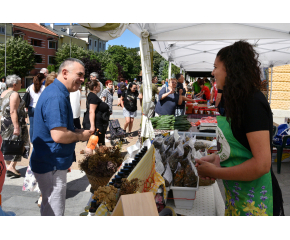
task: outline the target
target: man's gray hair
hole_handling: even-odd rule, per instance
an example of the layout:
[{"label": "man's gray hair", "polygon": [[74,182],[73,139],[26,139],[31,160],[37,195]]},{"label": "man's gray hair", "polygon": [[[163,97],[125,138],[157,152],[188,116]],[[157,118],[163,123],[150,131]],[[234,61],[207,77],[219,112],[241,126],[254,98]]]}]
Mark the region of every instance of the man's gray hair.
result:
[{"label": "man's gray hair", "polygon": [[40,73],[44,73],[43,74],[49,71],[48,70],[47,68],[42,68],[40,71]]},{"label": "man's gray hair", "polygon": [[63,69],[71,65],[75,62],[77,62],[83,66],[84,67],[85,67],[84,63],[80,60],[75,58],[69,58],[67,59],[63,62],[61,64],[59,68],[58,73],[59,74],[61,73]]},{"label": "man's gray hair", "polygon": [[93,72],[89,75],[95,77],[98,79],[99,78],[99,74],[95,72]]},{"label": "man's gray hair", "polygon": [[21,80],[22,79],[18,76],[14,74],[12,75],[8,75],[6,79],[7,88],[12,88],[13,86],[13,84],[17,84],[19,80],[20,82]]}]

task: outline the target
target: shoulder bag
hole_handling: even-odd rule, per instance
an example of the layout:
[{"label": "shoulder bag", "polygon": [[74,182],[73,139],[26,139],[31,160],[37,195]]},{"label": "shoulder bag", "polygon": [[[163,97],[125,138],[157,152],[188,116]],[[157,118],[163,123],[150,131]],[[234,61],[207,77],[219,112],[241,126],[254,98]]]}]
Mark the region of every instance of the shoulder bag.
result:
[{"label": "shoulder bag", "polygon": [[30,93],[30,91],[28,87],[28,92],[26,92],[22,98],[23,101],[24,99],[25,103],[25,107],[28,108],[30,103],[31,98]]}]

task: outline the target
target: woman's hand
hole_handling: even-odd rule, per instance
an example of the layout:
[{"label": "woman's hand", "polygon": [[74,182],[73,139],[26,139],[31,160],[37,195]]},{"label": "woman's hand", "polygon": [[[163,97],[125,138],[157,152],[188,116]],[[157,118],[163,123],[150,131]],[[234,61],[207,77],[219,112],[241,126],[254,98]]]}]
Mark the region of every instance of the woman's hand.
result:
[{"label": "woman's hand", "polygon": [[19,136],[20,134],[20,127],[18,126],[19,127],[14,127],[14,130],[13,135]]},{"label": "woman's hand", "polygon": [[96,131],[95,126],[91,126],[90,131],[93,133],[91,134],[95,133],[95,129]]},{"label": "woman's hand", "polygon": [[214,180],[217,179],[213,176],[215,176],[215,173],[218,168],[214,163],[209,163],[211,162],[204,161],[200,159],[196,159],[196,164],[199,177],[201,177],[203,179],[209,179]]},{"label": "woman's hand", "polygon": [[[219,155],[215,154],[210,154],[212,155],[208,155],[203,157],[199,159],[196,159],[196,165],[195,165],[198,171],[199,171],[199,166],[201,165],[200,162],[205,162],[210,163],[216,166],[216,167],[220,167],[220,159]],[[201,176],[202,179],[210,179],[208,176]],[[215,180],[214,178],[210,178],[213,180]]]}]

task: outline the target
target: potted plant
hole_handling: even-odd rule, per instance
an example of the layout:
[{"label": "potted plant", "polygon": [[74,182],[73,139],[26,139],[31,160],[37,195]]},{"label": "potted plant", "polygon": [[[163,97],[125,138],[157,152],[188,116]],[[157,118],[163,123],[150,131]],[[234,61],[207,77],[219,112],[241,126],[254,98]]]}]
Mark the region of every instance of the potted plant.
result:
[{"label": "potted plant", "polygon": [[112,176],[117,170],[121,164],[123,160],[122,154],[119,146],[113,147],[108,147],[104,146],[95,150],[95,154],[87,155],[81,162],[80,160],[79,166],[80,170],[85,172],[91,185],[91,193],[97,190],[99,186],[103,186],[106,185]]}]

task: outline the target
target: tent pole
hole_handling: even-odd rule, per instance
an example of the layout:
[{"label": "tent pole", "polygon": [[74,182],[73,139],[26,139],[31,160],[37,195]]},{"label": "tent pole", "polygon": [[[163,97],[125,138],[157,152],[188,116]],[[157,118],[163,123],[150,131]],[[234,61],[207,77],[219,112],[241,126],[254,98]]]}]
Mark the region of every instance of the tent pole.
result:
[{"label": "tent pole", "polygon": [[272,90],[272,86],[273,80],[272,82],[273,78],[273,66],[271,66],[271,88],[270,93],[269,104],[271,104],[271,98]]},{"label": "tent pole", "polygon": [[5,78],[6,76],[6,35],[7,27],[7,23],[5,23]]},{"label": "tent pole", "polygon": [[172,79],[171,78],[171,62],[169,61],[168,75],[168,80]]}]

